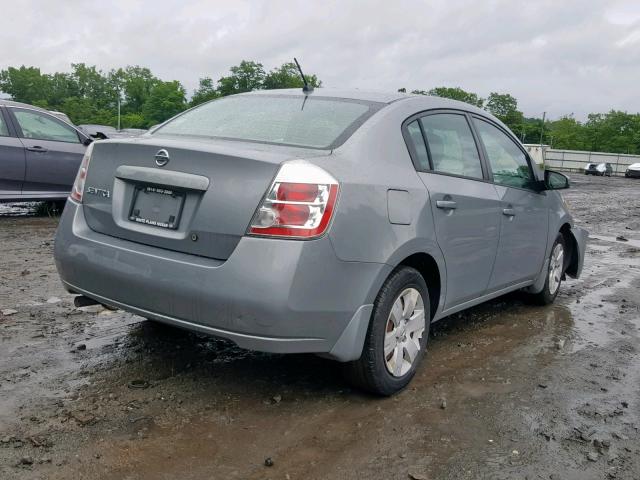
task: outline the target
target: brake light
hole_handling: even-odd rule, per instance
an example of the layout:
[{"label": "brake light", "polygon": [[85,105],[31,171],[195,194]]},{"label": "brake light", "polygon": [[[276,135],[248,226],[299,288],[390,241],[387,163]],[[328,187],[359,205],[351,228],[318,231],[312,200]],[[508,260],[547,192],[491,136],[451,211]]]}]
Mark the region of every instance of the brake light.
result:
[{"label": "brake light", "polygon": [[339,190],[339,184],[332,176],[319,167],[302,161],[294,161],[283,164],[267,194],[256,212],[247,233],[254,235],[273,236],[296,238],[315,238],[321,236],[327,229],[332,217]]},{"label": "brake light", "polygon": [[85,182],[89,164],[91,157],[94,144],[92,142],[88,147],[83,157],[71,191],[70,197],[76,201],[81,203],[83,195]]}]

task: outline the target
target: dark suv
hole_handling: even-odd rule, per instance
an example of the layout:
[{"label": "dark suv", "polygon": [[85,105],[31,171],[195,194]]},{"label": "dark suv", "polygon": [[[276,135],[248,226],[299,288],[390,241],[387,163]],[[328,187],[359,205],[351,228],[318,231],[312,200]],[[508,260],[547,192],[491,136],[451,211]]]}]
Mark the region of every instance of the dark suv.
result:
[{"label": "dark suv", "polygon": [[72,125],[60,119],[46,110],[29,105],[6,100],[0,100],[0,201],[45,200],[64,199],[69,195],[74,179],[87,146],[92,140],[85,134]]}]

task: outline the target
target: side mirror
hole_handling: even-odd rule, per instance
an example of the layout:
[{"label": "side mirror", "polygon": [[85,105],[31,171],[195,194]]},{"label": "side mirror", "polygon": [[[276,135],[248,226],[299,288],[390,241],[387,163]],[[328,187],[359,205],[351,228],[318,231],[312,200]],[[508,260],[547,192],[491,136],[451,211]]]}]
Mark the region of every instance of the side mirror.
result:
[{"label": "side mirror", "polygon": [[93,139],[89,137],[84,137],[82,144],[86,146],[90,145],[93,141]]},{"label": "side mirror", "polygon": [[566,189],[570,188],[570,183],[568,177],[562,173],[556,171],[550,170],[545,170],[544,175],[544,190],[557,190]]}]

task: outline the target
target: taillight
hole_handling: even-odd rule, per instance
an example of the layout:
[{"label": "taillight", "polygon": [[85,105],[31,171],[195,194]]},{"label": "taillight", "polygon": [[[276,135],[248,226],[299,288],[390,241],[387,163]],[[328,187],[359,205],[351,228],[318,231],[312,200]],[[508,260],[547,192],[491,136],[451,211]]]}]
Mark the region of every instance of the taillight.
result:
[{"label": "taillight", "polygon": [[248,231],[249,234],[295,238],[314,238],[322,235],[327,229],[331,220],[339,190],[339,184],[331,175],[319,167],[302,161],[294,161],[283,164],[262,203],[255,214]]},{"label": "taillight", "polygon": [[81,203],[83,195],[85,182],[94,144],[92,142],[86,150],[81,162],[80,167],[76,176],[72,189],[70,196],[73,199]]}]

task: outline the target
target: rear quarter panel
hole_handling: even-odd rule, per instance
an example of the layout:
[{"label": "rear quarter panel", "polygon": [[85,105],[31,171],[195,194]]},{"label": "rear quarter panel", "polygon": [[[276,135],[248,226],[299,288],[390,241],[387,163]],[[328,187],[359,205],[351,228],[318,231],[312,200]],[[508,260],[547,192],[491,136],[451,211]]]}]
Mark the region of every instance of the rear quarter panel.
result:
[{"label": "rear quarter panel", "polygon": [[[384,263],[394,268],[407,257],[416,253],[427,253],[433,257],[439,267],[442,287],[441,296],[444,297],[445,274],[446,270],[443,255],[436,241],[431,207],[428,193],[414,168],[401,131],[402,122],[417,111],[415,102],[401,100],[382,109],[357,130],[351,138],[331,155],[314,161],[332,173],[342,183],[338,205],[329,236],[337,256],[344,261]],[[410,219],[410,223],[392,224],[389,217],[389,190],[407,192],[407,195],[398,196],[394,194],[392,198],[406,198],[406,205],[394,205],[394,209],[405,208],[403,217]],[[372,303],[387,275],[372,284],[368,300]],[[425,102],[423,107],[428,108],[430,102]]]}]

